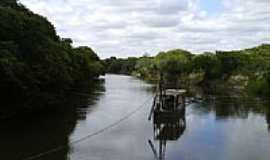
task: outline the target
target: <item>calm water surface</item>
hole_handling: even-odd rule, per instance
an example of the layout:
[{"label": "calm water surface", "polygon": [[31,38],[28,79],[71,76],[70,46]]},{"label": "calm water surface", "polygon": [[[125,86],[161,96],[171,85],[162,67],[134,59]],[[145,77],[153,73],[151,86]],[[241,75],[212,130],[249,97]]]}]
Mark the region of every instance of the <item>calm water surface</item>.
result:
[{"label": "calm water surface", "polygon": [[[151,160],[155,159],[154,149],[159,154],[160,141],[154,137],[153,126],[152,122],[147,120],[148,115],[152,101],[150,98],[153,97],[152,86],[140,80],[128,76],[110,75],[105,75],[103,84],[94,91],[92,96],[82,95],[76,97],[66,106],[76,106],[70,107],[64,111],[58,111],[53,114],[41,115],[31,119],[9,122],[4,122],[0,123],[0,152],[1,160],[21,160],[27,157],[61,146],[61,149],[56,152],[36,158],[42,160]],[[230,98],[227,96],[212,96],[206,100],[192,103],[187,106],[185,121],[185,128],[180,128],[181,132],[165,141],[166,145],[162,150],[163,158],[170,160],[246,160],[250,159],[265,160],[270,160],[270,132],[268,128],[270,121],[270,106],[267,100],[262,100],[236,97]],[[78,143],[72,143],[75,141],[99,130],[117,121],[144,103],[144,107],[128,119],[110,129],[95,136]],[[153,144],[152,149],[149,140]]]}]

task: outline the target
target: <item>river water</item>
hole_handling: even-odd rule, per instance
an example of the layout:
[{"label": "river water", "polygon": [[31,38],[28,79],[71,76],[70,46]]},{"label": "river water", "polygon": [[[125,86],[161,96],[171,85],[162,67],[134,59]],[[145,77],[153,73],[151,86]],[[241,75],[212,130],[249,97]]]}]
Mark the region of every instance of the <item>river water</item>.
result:
[{"label": "river water", "polygon": [[[127,76],[115,75],[106,75],[103,80],[90,95],[79,94],[68,104],[66,104],[66,109],[60,111],[39,115],[33,118],[4,122],[0,124],[0,154],[1,160],[23,160],[28,158],[44,160],[152,160],[160,157],[167,160],[245,160],[249,159],[266,160],[270,160],[270,133],[269,129],[270,117],[270,110],[267,100],[222,96],[212,96],[202,101],[194,101],[186,106],[185,127],[179,128],[182,132],[177,132],[171,137],[163,138],[162,141],[154,136],[153,126],[152,121],[147,120],[152,101],[153,93],[153,86],[135,78]],[[162,153],[160,150],[163,143]]]}]

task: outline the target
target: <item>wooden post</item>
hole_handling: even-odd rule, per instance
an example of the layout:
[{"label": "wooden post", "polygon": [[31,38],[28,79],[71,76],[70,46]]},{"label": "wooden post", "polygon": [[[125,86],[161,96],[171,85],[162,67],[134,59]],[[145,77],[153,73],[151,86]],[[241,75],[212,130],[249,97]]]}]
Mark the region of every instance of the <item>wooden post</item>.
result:
[{"label": "wooden post", "polygon": [[163,100],[164,102],[163,96],[163,92],[162,94],[163,90],[163,75],[164,74],[160,73],[160,77],[159,88],[160,95],[161,107],[162,108],[164,107],[164,103]]},{"label": "wooden post", "polygon": [[182,103],[183,107],[182,112],[182,116],[185,117],[186,103],[185,99],[185,95],[183,93],[182,97],[182,101],[183,105]]}]

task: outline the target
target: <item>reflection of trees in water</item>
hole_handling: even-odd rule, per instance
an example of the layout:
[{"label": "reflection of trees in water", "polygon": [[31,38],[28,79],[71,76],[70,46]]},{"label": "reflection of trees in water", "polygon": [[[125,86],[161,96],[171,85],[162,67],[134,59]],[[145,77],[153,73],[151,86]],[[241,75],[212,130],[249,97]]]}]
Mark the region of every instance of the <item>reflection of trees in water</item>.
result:
[{"label": "reflection of trees in water", "polygon": [[209,101],[205,99],[205,104],[204,106],[210,111],[214,111],[217,119],[236,118],[248,118],[248,117],[250,113],[254,113],[264,115],[267,107],[268,107],[269,102],[267,102],[262,100],[258,100],[250,98],[243,98],[239,97],[235,98],[225,97],[214,97],[214,100]]},{"label": "reflection of trees in water", "polygon": [[269,132],[270,130],[270,108],[268,106],[266,113],[266,120],[268,127]]},{"label": "reflection of trees in water", "polygon": [[270,131],[270,99],[263,97],[265,98],[256,97],[242,93],[236,94],[229,91],[232,91],[225,88],[222,90],[215,88],[209,88],[211,89],[203,88],[195,88],[197,89],[192,88],[189,96],[194,97],[200,97],[201,101],[194,106],[196,106],[196,110],[203,114],[204,113],[208,114],[209,112],[213,112],[215,115],[217,120],[220,120],[230,118],[239,118],[244,119],[248,118],[251,113],[259,115],[264,116],[266,117],[266,121],[269,129]]},{"label": "reflection of trees in water", "polygon": [[54,157],[46,156],[41,159],[56,159],[63,160],[67,159],[67,154],[69,150],[68,143],[68,139],[70,134],[73,130],[76,124],[77,117],[76,113],[74,109],[63,112],[44,115],[40,115],[40,117],[35,117],[18,121],[9,122],[2,126],[1,127],[0,139],[1,143],[0,145],[1,153],[1,158],[6,159],[11,159],[18,160],[38,153],[43,152],[60,145],[67,146],[59,152],[51,154]]},{"label": "reflection of trees in water", "polygon": [[190,96],[193,97],[200,97],[202,100],[199,104],[201,111],[208,113],[209,112],[213,112],[216,114],[216,118],[218,119],[231,118],[248,118],[249,113],[253,113],[260,114],[264,115],[267,107],[268,107],[270,103],[270,99],[260,98],[252,96],[243,94],[245,93],[239,93],[237,94],[232,92],[232,90],[224,88],[222,90],[217,88],[213,88],[209,87],[211,88],[195,88],[191,89]]},{"label": "reflection of trees in water", "polygon": [[48,111],[47,113],[37,114],[33,117],[29,118],[24,118],[20,120],[11,120],[2,122],[0,126],[0,141],[1,159],[15,160],[19,160],[51,149],[60,146],[65,146],[64,148],[54,153],[52,153],[39,159],[46,160],[68,160],[68,154],[70,150],[69,145],[69,136],[73,131],[79,119],[84,119],[86,116],[86,109],[80,109],[84,108],[90,104],[94,104],[100,94],[104,89],[102,84],[97,83],[94,87],[93,85],[90,90],[85,91],[83,95],[73,94],[66,98],[69,100],[60,104],[60,103],[56,106],[57,110]]},{"label": "reflection of trees in water", "polygon": [[88,107],[95,104],[95,103],[105,91],[104,83],[105,81],[104,79],[100,79],[96,81],[95,82],[95,83],[86,84],[82,84],[81,86],[76,87],[76,89],[70,90],[70,96],[72,97],[72,101],[68,103],[70,104],[68,105],[74,106],[76,107],[78,115],[80,120],[84,120],[86,118],[87,112],[89,112],[88,108],[90,108]]}]

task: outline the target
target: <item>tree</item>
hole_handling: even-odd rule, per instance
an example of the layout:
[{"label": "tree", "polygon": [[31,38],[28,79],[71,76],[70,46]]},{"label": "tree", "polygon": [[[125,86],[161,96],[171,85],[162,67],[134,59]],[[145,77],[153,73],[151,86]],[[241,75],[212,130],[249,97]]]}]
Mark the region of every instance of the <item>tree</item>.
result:
[{"label": "tree", "polygon": [[0,113],[9,114],[6,112],[21,112],[25,110],[36,110],[40,108],[45,108],[60,100],[64,100],[65,95],[70,88],[75,86],[82,81],[88,81],[97,77],[104,72],[102,64],[96,53],[90,47],[84,47],[72,48],[72,40],[67,38],[60,38],[56,33],[54,26],[45,18],[30,11],[23,6],[16,3],[16,1],[0,1],[0,77],[0,94],[5,101],[6,99],[8,103],[13,102],[9,97],[16,97],[15,102],[21,104],[17,106],[7,107],[3,104],[0,108]]},{"label": "tree", "polygon": [[217,51],[216,55],[220,61],[221,65],[221,71],[224,79],[228,79],[233,73],[238,71],[244,66],[247,61],[248,63],[247,55],[246,55],[239,51],[235,51],[227,52]]},{"label": "tree", "polygon": [[155,61],[159,70],[165,74],[169,75],[173,75],[177,74],[180,75],[185,74],[190,72],[190,61],[192,56],[191,53],[184,50],[176,49],[178,50],[173,50],[166,52],[161,52],[155,57]]},{"label": "tree", "polygon": [[212,79],[220,78],[221,76],[221,63],[220,61],[215,54],[207,52],[206,53],[194,56],[192,60],[192,68],[193,72],[203,72],[204,74],[203,82],[206,82]]}]

